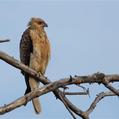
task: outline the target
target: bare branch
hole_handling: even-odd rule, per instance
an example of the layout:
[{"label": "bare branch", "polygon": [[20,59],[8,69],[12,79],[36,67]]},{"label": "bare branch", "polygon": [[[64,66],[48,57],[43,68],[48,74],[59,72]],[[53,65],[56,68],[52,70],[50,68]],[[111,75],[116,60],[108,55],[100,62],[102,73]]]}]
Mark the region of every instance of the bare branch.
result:
[{"label": "bare branch", "polygon": [[[0,59],[1,59],[11,65],[17,68],[22,70],[27,73],[31,76],[42,82],[44,84],[48,84],[52,82],[46,78],[42,76],[39,76],[39,74],[37,74],[37,72],[30,68],[26,66],[17,60],[12,57],[11,57],[8,55],[0,51]],[[70,110],[66,107],[68,106],[71,110],[77,110],[78,109],[77,113],[76,111],[77,115],[82,115],[81,111],[82,113],[82,111],[77,108],[65,97],[62,96],[64,95],[63,92],[58,89],[54,91],[55,96],[60,99],[68,110],[68,111]],[[60,81],[58,85],[60,86],[59,84],[64,83],[64,81],[63,83],[61,79],[61,83]],[[66,83],[69,82],[69,77],[67,81]],[[87,119],[85,117],[84,115],[84,119]],[[62,86],[60,87],[64,86],[65,85],[60,85]]]},{"label": "bare branch", "polygon": [[[75,77],[70,76],[69,78],[65,78],[58,80],[54,82],[52,82],[48,79],[45,77],[38,74],[37,72],[30,68],[26,66],[17,60],[4,53],[0,51],[0,59],[1,59],[11,65],[25,72],[36,79],[43,83],[45,86],[42,87],[35,91],[31,92],[25,96],[24,96],[9,104],[2,107],[0,107],[0,114],[2,114],[6,113],[23,105],[27,102],[34,98],[35,97],[37,97],[52,91],[56,97],[57,98],[62,101],[66,108],[72,116],[75,119],[76,119],[75,114],[83,118],[84,119],[89,119],[89,114],[93,111],[96,106],[96,105],[102,98],[106,96],[106,94],[99,94],[91,105],[87,111],[83,111],[75,106],[71,101],[70,102],[66,96],[66,94],[70,94],[75,95],[79,94],[79,92],[73,92],[75,93],[67,92],[63,92],[57,88],[65,87],[73,84],[78,85],[87,83],[89,84],[93,83],[104,84],[105,86],[106,87],[115,93],[115,95],[118,94],[119,91],[114,88],[110,85],[108,84],[111,82],[119,82],[119,75],[111,74],[113,75],[106,75],[102,73],[96,73],[92,75],[84,76],[73,76]],[[83,95],[82,93],[81,95]],[[89,92],[88,93],[89,95]],[[108,94],[109,96],[109,93]]]},{"label": "bare branch", "polygon": [[105,86],[106,87],[117,95],[119,96],[119,91],[112,86],[111,85],[108,81],[106,81],[103,83]]},{"label": "bare branch", "polygon": [[11,41],[8,39],[4,39],[6,40],[0,40],[0,43],[7,42]]},{"label": "bare branch", "polygon": [[[88,110],[86,111],[88,115],[94,110],[97,104],[97,102],[98,104],[100,100],[101,101],[104,97],[111,96],[116,96],[116,94],[110,91],[106,92],[103,92],[97,95],[97,96],[90,106]],[[119,90],[118,89],[118,91],[119,91]]]},{"label": "bare branch", "polygon": [[[56,81],[47,85],[43,86],[43,87],[31,92],[26,95],[22,97],[7,105],[5,105],[2,107],[0,107],[0,114],[3,114],[13,110],[27,103],[27,102],[32,100],[33,98],[38,97],[42,95],[57,89],[58,88],[62,86],[63,82],[59,84],[60,80],[58,81]],[[67,104],[69,104],[71,105],[70,106],[71,107],[73,108],[73,104],[72,106],[70,101],[69,103],[68,101],[68,103],[65,104],[65,105],[67,109]],[[77,114],[82,113],[83,113],[81,110],[77,109],[78,110]],[[69,100],[66,98],[63,97],[65,96],[62,96],[63,100],[65,99],[66,102]],[[69,108],[70,110],[69,105],[68,106],[68,110]],[[76,110],[76,107],[75,108]]]},{"label": "bare branch", "polygon": [[[60,100],[62,101],[66,108],[73,118],[74,119],[76,119],[75,115],[73,113],[69,107],[67,103],[64,99],[65,96],[64,96],[62,92],[61,93],[59,96],[60,96]],[[59,91],[58,90],[58,92],[59,92]]]},{"label": "bare branch", "polygon": [[90,93],[84,92],[64,92],[65,95],[88,95]]},{"label": "bare branch", "polygon": [[7,105],[5,105],[1,107],[0,108],[0,114],[3,114],[13,110],[25,104],[30,101],[35,97],[37,97],[47,93],[51,91],[52,91],[57,88],[57,82],[53,82],[55,83],[51,83],[45,86],[43,86],[43,87],[31,92],[26,95],[22,97]]},{"label": "bare branch", "polygon": [[81,117],[83,118],[81,119],[89,119],[89,116],[86,114],[88,113],[86,113],[80,109],[75,106],[75,105],[71,103],[72,102],[67,99],[69,98],[64,97],[63,98],[67,104],[70,109],[76,114]]},{"label": "bare branch", "polygon": [[[95,74],[94,75],[82,76],[76,76],[72,77],[72,79],[71,81],[69,76],[69,78],[64,78],[60,81],[64,83],[64,85],[62,87],[66,85],[74,84],[78,85],[76,84],[81,84],[90,83],[88,84],[95,83],[100,83],[98,84],[102,83],[102,85],[105,81],[106,80],[109,82],[119,82],[119,75],[114,74],[110,75],[105,75],[105,77],[103,78],[101,78]],[[19,61],[10,56],[5,53],[1,51],[0,52],[0,59],[1,59],[11,65],[21,70],[22,70],[27,73],[31,76],[35,78],[37,80],[38,80],[44,84],[47,84],[52,82],[45,77],[41,76],[39,76],[39,75],[36,71],[23,64]],[[101,75],[103,74],[101,73],[100,73]],[[99,76],[99,73],[98,74]]]}]

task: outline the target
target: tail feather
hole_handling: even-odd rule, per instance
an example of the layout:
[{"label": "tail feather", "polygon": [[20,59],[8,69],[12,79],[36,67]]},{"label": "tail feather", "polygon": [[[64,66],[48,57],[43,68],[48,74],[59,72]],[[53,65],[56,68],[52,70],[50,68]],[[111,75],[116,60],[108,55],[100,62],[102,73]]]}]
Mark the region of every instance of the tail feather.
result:
[{"label": "tail feather", "polygon": [[31,92],[31,88],[29,82],[29,75],[25,73],[24,72],[25,80],[27,88],[25,92],[25,95],[30,92]]},{"label": "tail feather", "polygon": [[41,106],[39,100],[39,98],[34,98],[32,101],[34,109],[37,115],[38,114],[41,112]]},{"label": "tail feather", "polygon": [[[41,105],[39,101],[39,98],[37,97],[33,99],[32,100],[33,106],[36,113],[37,114],[39,114],[41,111]],[[29,77],[29,83],[31,90],[32,91],[38,88],[39,86],[39,82],[34,79],[31,77]]]}]

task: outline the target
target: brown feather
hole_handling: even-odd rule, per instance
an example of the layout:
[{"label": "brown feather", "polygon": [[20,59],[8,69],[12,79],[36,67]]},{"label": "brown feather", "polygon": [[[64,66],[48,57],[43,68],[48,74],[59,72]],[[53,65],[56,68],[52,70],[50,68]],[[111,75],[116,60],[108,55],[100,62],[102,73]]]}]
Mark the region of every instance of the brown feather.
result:
[{"label": "brown feather", "polygon": [[[20,58],[22,63],[29,66],[36,71],[41,74],[44,75],[47,66],[49,61],[50,55],[50,44],[45,31],[44,32],[44,27],[48,25],[41,19],[39,18],[32,18],[30,22],[29,21],[29,26],[27,30],[23,33],[22,38],[20,44]],[[25,75],[26,82],[27,86],[27,89],[25,94],[32,90],[34,90],[38,88],[39,86],[39,82],[34,79],[26,74]],[[41,111],[41,107],[38,98],[35,98],[32,100],[36,113],[39,113]]]}]

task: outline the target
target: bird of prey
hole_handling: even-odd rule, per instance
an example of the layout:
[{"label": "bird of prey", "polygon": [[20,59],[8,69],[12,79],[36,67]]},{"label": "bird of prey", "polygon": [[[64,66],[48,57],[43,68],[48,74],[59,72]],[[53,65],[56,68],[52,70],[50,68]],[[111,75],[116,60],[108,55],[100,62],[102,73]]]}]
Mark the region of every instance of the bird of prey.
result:
[{"label": "bird of prey", "polygon": [[[43,19],[39,18],[31,18],[30,22],[28,23],[28,27],[24,32],[21,39],[20,44],[20,59],[22,63],[28,66],[33,69],[38,73],[41,75],[44,75],[47,66],[50,58],[50,44],[45,31],[44,28],[45,27],[47,27],[47,25],[45,21]],[[38,88],[39,86],[39,82],[33,78],[29,76],[29,75],[22,71],[23,76],[24,75],[27,88],[25,94],[29,93],[29,92]],[[34,108],[34,109],[37,114],[41,112],[41,106],[38,97],[36,99],[35,97],[32,101]]]}]

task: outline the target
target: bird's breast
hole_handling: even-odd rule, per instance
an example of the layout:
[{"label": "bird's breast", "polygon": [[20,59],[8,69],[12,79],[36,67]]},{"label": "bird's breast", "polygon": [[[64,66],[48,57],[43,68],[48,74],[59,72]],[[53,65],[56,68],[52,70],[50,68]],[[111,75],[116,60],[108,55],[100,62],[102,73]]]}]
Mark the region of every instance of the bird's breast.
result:
[{"label": "bird's breast", "polygon": [[44,37],[40,37],[40,36],[36,34],[37,35],[33,34],[32,38],[33,48],[33,53],[31,54],[30,63],[31,61],[30,66],[37,71],[42,73],[43,75],[44,73],[49,60],[50,54],[50,45],[48,39]]}]

